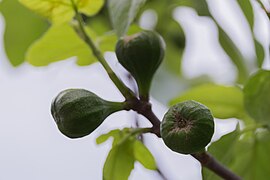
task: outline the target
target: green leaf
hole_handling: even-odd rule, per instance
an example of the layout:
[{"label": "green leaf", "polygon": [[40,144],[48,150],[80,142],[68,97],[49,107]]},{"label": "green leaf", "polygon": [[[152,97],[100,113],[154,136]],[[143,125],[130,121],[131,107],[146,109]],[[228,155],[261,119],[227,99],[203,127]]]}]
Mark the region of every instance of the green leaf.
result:
[{"label": "green leaf", "polygon": [[[255,132],[250,131],[247,136],[243,136],[242,132],[248,133],[244,131],[240,132],[238,127],[235,131],[222,137],[221,139],[216,142],[212,143],[208,149],[208,152],[214,156],[219,161],[245,180],[255,180],[253,179],[267,180],[270,175],[269,166],[270,158],[269,154],[270,150],[270,131],[261,130],[253,131]],[[208,180],[215,179],[221,179],[212,172],[204,168],[203,171],[203,175],[204,179]]]},{"label": "green leaf", "polygon": [[253,29],[254,23],[254,13],[252,5],[250,0],[237,0],[237,1],[241,8],[249,24],[251,29]]},{"label": "green leaf", "polygon": [[[0,10],[4,17],[5,21],[4,44],[6,53],[10,62],[13,66],[17,66],[25,61],[25,53],[28,47],[43,33],[47,30],[48,24],[37,16],[33,14],[16,0],[3,0],[0,4]],[[13,13],[15,9],[16,13]]]},{"label": "green leaf", "polygon": [[253,75],[252,75],[246,84],[244,88],[244,100],[245,108],[252,118],[259,122],[265,122],[270,123],[270,71],[262,70],[260,70]]},{"label": "green leaf", "polygon": [[176,3],[181,6],[186,6],[194,8],[200,16],[209,16],[210,14],[209,10],[208,9],[208,5],[206,0],[184,0],[180,1],[176,0]]},{"label": "green leaf", "polygon": [[199,102],[209,107],[215,117],[223,119],[235,117],[238,118],[242,118],[245,114],[244,108],[243,105],[243,96],[242,91],[238,88],[237,87],[225,86],[210,84],[206,84],[208,85],[204,85],[192,88],[187,91],[183,93],[178,97],[172,100],[170,104],[172,105],[186,100],[194,100]]},{"label": "green leaf", "polygon": [[265,131],[261,132],[254,133],[254,137],[248,139],[244,139],[238,143],[236,144],[235,153],[236,155],[232,165],[230,165],[233,171],[240,175],[243,179],[248,180],[253,180],[257,179],[262,180],[268,180],[270,176],[269,166],[270,158],[269,154],[270,150],[270,133]]},{"label": "green leaf", "polygon": [[[250,0],[237,0],[249,24],[251,31],[253,31],[254,27],[254,13],[252,5]],[[255,37],[253,32],[253,37],[254,41],[256,54],[257,58],[257,63],[260,68],[262,66],[265,55],[264,49],[261,43],[257,41]]]},{"label": "green leaf", "polygon": [[127,180],[130,174],[134,167],[135,159],[133,153],[134,140],[128,140],[126,141],[113,147],[109,153],[109,154],[104,165],[103,172],[103,179],[106,180]]},{"label": "green leaf", "polygon": [[257,61],[258,67],[262,67],[265,56],[265,53],[264,48],[261,43],[259,43],[255,38],[254,40],[256,53],[257,57]]},{"label": "green leaf", "polygon": [[61,25],[54,25],[48,30],[44,36],[32,45],[28,51],[26,56],[26,60],[31,64],[35,66],[45,66],[53,62],[58,62],[56,61],[64,60],[70,57],[77,56],[77,64],[82,65],[88,65],[96,61],[96,59],[93,55],[87,44],[83,42],[75,32],[70,26],[66,24]]},{"label": "green leaf", "polygon": [[219,41],[221,45],[224,50],[228,55],[236,66],[238,70],[238,82],[241,83],[245,82],[246,79],[248,75],[247,70],[247,68],[245,64],[245,60],[241,53],[237,47],[227,34],[219,27],[218,29],[219,31]]},{"label": "green leaf", "polygon": [[[18,1],[30,9],[48,19],[54,23],[58,24],[67,22],[71,20],[75,14],[74,10],[72,6],[71,0],[34,0],[36,1],[30,0],[20,0]],[[96,14],[102,7],[104,3],[104,0],[74,0],[79,12],[83,13],[90,16]]]},{"label": "green leaf", "polygon": [[143,143],[137,140],[136,140],[134,144],[134,153],[135,159],[141,163],[145,168],[152,170],[156,170],[157,168],[155,160],[152,154],[151,153]]},{"label": "green leaf", "polygon": [[108,7],[111,21],[116,33],[119,37],[124,36],[127,31],[130,25],[136,17],[137,13],[142,5],[144,4],[146,0],[108,0]]},{"label": "green leaf", "polygon": [[[226,166],[230,165],[230,164],[234,159],[236,155],[234,151],[234,148],[239,139],[240,132],[239,127],[238,125],[236,129],[236,130],[230,133],[223,136],[217,141],[212,143],[209,147],[207,151],[212,155],[221,163]],[[203,179],[207,180],[211,180],[213,179],[217,180],[222,179],[214,173],[206,168],[203,168],[202,171]]]}]

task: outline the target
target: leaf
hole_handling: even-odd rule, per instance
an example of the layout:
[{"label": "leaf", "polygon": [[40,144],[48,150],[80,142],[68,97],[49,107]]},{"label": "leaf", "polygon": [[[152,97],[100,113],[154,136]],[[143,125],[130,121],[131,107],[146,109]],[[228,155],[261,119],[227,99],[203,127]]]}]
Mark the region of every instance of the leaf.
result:
[{"label": "leaf", "polygon": [[218,26],[219,34],[219,41],[221,45],[224,50],[228,55],[236,66],[238,70],[238,82],[241,83],[245,82],[246,79],[248,75],[247,70],[247,68],[245,64],[245,60],[241,53],[237,47],[227,34],[219,27]]},{"label": "leaf", "polygon": [[239,118],[243,117],[245,113],[243,105],[243,96],[242,92],[239,88],[230,86],[226,86],[211,84],[206,84],[208,85],[204,85],[192,88],[187,91],[183,93],[178,97],[174,99],[170,102],[171,105],[187,100],[194,100],[199,102],[209,107],[215,117],[223,119],[230,118],[234,117]]},{"label": "leaf", "polygon": [[113,130],[105,134],[100,135],[96,140],[96,143],[99,144],[103,143],[109,139],[111,137],[117,138],[118,135],[119,137],[120,129],[116,129],[114,130]]},{"label": "leaf", "polygon": [[251,29],[253,29],[254,23],[254,13],[252,5],[250,1],[251,0],[237,0],[237,1],[241,8],[249,24]]},{"label": "leaf", "polygon": [[[41,15],[48,19],[54,23],[58,24],[67,22],[71,20],[75,14],[71,1],[72,0],[34,0],[36,1],[30,0],[19,0],[19,2],[20,2],[28,8]],[[74,0],[79,12],[83,13],[90,16],[96,14],[102,7],[104,3],[104,0]]]},{"label": "leaf", "polygon": [[[227,166],[234,160],[235,156],[237,156],[234,151],[234,148],[239,139],[240,132],[239,127],[238,125],[236,129],[232,132],[223,136],[217,141],[212,143],[209,147],[207,151],[212,155],[221,163],[226,166]],[[208,180],[214,179],[219,180],[217,179],[222,179],[214,173],[206,168],[203,168],[202,171],[203,179]]]},{"label": "leaf", "polygon": [[[82,66],[89,65],[96,62],[96,57],[92,54],[92,50],[90,48],[76,33],[72,28],[72,27],[67,24],[61,24],[59,25],[53,25],[45,34],[28,49],[26,56],[26,60],[31,64],[35,66],[45,66],[51,63],[66,59],[72,57],[77,57],[77,64]],[[116,36],[112,34],[110,35],[104,35],[100,37],[97,37],[96,33],[92,31],[88,26],[86,31],[98,48],[100,48],[102,52],[111,51],[114,49],[116,41]]]},{"label": "leaf", "polygon": [[155,160],[152,154],[151,153],[143,143],[137,140],[136,140],[134,144],[134,153],[135,159],[141,163],[145,168],[152,170],[156,170],[157,168]]},{"label": "leaf", "polygon": [[208,9],[208,5],[206,0],[184,0],[180,1],[176,0],[176,3],[181,6],[186,6],[194,8],[200,16],[209,16],[210,14],[209,10]]},{"label": "leaf", "polygon": [[118,145],[114,146],[109,153],[109,154],[104,165],[103,172],[103,179],[106,180],[127,180],[130,174],[134,167],[135,157],[134,159],[133,151],[133,147],[134,143],[133,140],[128,140]]},{"label": "leaf", "polygon": [[270,158],[269,154],[270,150],[270,135],[269,131],[265,131],[261,132],[254,133],[254,137],[248,139],[244,139],[238,143],[236,145],[235,152],[236,156],[233,162],[230,166],[234,172],[235,172],[240,175],[243,179],[248,180],[253,180],[257,179],[262,180],[268,180],[270,176],[269,166]]},{"label": "leaf", "polygon": [[111,21],[114,28],[118,37],[122,37],[127,31],[130,25],[136,17],[137,13],[142,5],[144,4],[146,0],[108,0],[108,8]]},{"label": "leaf", "polygon": [[136,160],[140,162],[145,168],[152,170],[156,170],[156,165],[155,160],[151,153],[145,146],[143,143],[136,139],[137,133],[134,133],[133,129],[129,128],[125,128],[122,130],[116,129],[109,132],[100,136],[96,140],[97,144],[100,144],[109,139],[107,138],[113,137],[114,139],[112,146],[112,148],[109,153],[103,168],[103,179],[107,180],[127,180],[131,172],[134,167],[134,164]]},{"label": "leaf", "polygon": [[[254,13],[252,5],[250,0],[237,0],[249,24],[251,31],[253,31],[254,27]],[[253,37],[254,41],[256,54],[257,58],[257,63],[259,68],[260,67],[262,66],[265,55],[264,49],[261,43],[257,41],[255,37],[253,32]]]},{"label": "leaf", "polygon": [[79,12],[80,12],[86,15],[91,16],[95,15],[96,14],[100,11],[104,4],[104,0],[74,0],[77,1],[77,4]]},{"label": "leaf", "polygon": [[259,43],[256,39],[254,40],[256,53],[257,57],[257,61],[258,67],[262,67],[265,56],[265,53],[264,48],[261,43]]},{"label": "leaf", "polygon": [[45,33],[43,37],[34,43],[27,52],[26,59],[29,63],[35,66],[45,66],[53,62],[58,62],[56,61],[64,60],[70,57],[77,56],[77,64],[82,65],[88,65],[96,61],[96,58],[93,56],[91,51],[88,46],[84,43],[70,26],[66,24],[60,25],[54,25]]},{"label": "leaf", "polygon": [[[25,61],[25,53],[28,47],[43,33],[47,30],[48,24],[34,14],[33,14],[16,0],[3,0],[0,4],[0,10],[4,17],[5,21],[4,44],[6,53],[10,62],[13,66],[17,66]],[[13,11],[16,10],[16,13]]]},{"label": "leaf", "polygon": [[103,52],[109,51],[113,51],[114,53],[115,49],[115,45],[117,42],[117,36],[114,34],[104,34],[104,35],[97,38],[96,40],[96,44],[100,49]]},{"label": "leaf", "polygon": [[245,107],[250,116],[253,117],[256,121],[261,122],[265,122],[270,123],[270,109],[269,111],[270,103],[270,71],[262,70],[260,70],[253,75],[252,75],[246,84],[244,88],[244,101]]},{"label": "leaf", "polygon": [[[241,177],[246,180],[255,180],[253,179],[267,180],[270,175],[269,166],[270,158],[269,154],[270,150],[270,131],[265,131],[259,130],[252,133],[248,136],[241,137],[241,132],[237,127],[236,131],[224,136],[216,142],[212,143],[208,149],[208,152],[211,154],[223,164],[228,167],[234,172]],[[204,168],[203,171],[203,176],[206,180],[217,179],[221,179],[210,171]]]}]

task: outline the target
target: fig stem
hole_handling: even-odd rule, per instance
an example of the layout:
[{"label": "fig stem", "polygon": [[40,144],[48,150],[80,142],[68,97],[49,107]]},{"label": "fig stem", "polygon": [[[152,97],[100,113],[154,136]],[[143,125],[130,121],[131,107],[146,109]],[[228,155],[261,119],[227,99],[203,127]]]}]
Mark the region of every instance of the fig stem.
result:
[{"label": "fig stem", "polygon": [[74,10],[75,14],[75,20],[77,21],[78,25],[79,26],[73,26],[73,27],[80,38],[89,46],[92,51],[93,54],[98,60],[102,65],[106,71],[108,75],[115,85],[126,99],[131,99],[129,98],[135,97],[134,93],[126,86],[114,72],[106,61],[100,50],[98,49],[92,40],[86,32],[83,24],[84,22],[81,15],[78,11],[78,9],[74,1],[75,0],[71,0],[72,6]]}]

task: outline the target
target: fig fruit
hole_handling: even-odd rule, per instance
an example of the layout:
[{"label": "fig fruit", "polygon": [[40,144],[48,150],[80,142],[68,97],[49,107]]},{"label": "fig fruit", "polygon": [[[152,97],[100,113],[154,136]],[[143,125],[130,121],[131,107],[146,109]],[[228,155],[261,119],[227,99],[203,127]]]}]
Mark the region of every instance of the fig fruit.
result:
[{"label": "fig fruit", "polygon": [[179,153],[184,154],[190,154],[198,152],[203,151],[207,144],[210,142],[214,132],[214,124],[213,117],[209,109],[205,106],[195,101],[189,100],[191,101],[186,101],[175,105],[171,107],[165,115],[162,121],[161,126],[161,136],[165,144],[172,150]]},{"label": "fig fruit", "polygon": [[124,37],[120,39],[117,43],[116,48],[116,54],[119,61],[122,66],[128,70],[135,79],[137,83],[140,97],[145,98],[143,99],[148,99],[151,82],[154,74],[163,60],[165,51],[165,45],[164,41],[160,35],[155,32],[151,31],[142,31],[142,32],[129,36]]},{"label": "fig fruit", "polygon": [[70,138],[78,138],[83,137],[91,133],[111,114],[115,112],[123,109],[123,103],[113,102],[107,101],[102,99],[93,93],[89,91],[82,89],[68,89],[59,93],[52,103],[51,108],[51,112],[54,119],[57,125],[59,130],[66,136]]}]

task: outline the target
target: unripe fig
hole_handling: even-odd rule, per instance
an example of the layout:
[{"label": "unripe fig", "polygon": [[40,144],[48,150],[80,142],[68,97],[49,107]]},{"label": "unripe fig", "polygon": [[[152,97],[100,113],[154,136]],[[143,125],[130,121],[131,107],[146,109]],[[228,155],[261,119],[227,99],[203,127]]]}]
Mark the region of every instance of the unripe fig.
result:
[{"label": "unripe fig", "polygon": [[116,46],[116,54],[119,61],[121,65],[127,69],[135,79],[138,85],[140,97],[148,99],[148,96],[153,76],[156,71],[161,63],[164,57],[165,49],[165,45],[164,41],[160,35],[155,32],[151,31],[142,31],[142,32],[129,36],[127,36],[119,40]]},{"label": "unripe fig", "polygon": [[69,89],[63,91],[59,93],[52,103],[51,108],[51,112],[54,119],[57,125],[59,130],[65,135],[70,138],[79,138],[87,135],[91,133],[112,113],[123,109],[122,103],[112,102],[107,101],[102,99],[93,93],[89,91],[82,89]]},{"label": "unripe fig", "polygon": [[172,150],[179,153],[186,154],[190,154],[198,152],[203,151],[207,144],[210,142],[214,132],[214,124],[213,117],[209,109],[205,106],[195,101],[189,100],[191,101],[186,101],[175,105],[171,107],[165,115],[162,121],[161,126],[161,136],[165,144]]}]

